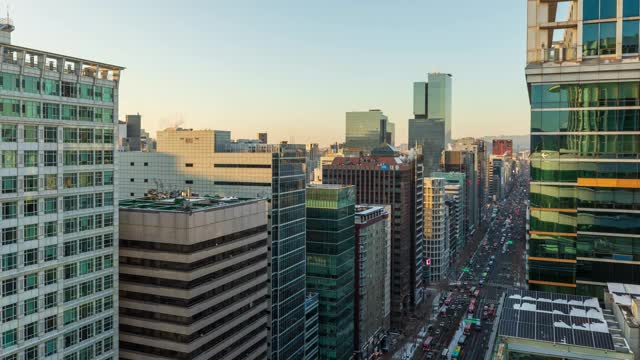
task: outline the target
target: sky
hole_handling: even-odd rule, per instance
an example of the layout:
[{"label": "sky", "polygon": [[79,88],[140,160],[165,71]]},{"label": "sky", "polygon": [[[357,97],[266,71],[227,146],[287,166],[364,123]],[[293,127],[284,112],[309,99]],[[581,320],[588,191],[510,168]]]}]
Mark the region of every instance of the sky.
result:
[{"label": "sky", "polygon": [[171,126],[232,130],[232,138],[254,138],[257,132],[268,131],[270,142],[321,143],[344,142],[345,112],[381,109],[396,126],[396,144],[407,142],[407,122],[412,116],[412,90],[414,81],[426,81],[428,72],[445,72],[453,75],[452,137],[527,134],[529,127],[529,109],[524,72],[526,49],[526,0],[471,0],[369,1],[199,0],[170,1],[158,0],[63,1],[21,0],[0,0],[3,14],[8,4],[16,29],[11,37],[14,44],[127,67],[120,81],[119,118],[124,120],[125,114],[141,113],[144,127],[154,136],[156,131]]}]

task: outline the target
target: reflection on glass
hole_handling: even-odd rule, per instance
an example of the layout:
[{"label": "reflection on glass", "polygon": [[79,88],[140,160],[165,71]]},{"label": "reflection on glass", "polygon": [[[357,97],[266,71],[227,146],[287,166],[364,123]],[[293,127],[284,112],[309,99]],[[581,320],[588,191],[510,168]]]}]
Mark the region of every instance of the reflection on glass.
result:
[{"label": "reflection on glass", "polygon": [[636,20],[632,21],[623,21],[623,42],[622,49],[623,53],[637,53],[638,51],[639,34],[640,22]]},{"label": "reflection on glass", "polygon": [[623,7],[623,17],[639,16],[640,14],[640,1],[638,0],[624,0]]},{"label": "reflection on glass", "polygon": [[608,22],[604,23],[600,23],[599,48],[599,54],[604,55],[615,54],[616,40],[616,22]]}]

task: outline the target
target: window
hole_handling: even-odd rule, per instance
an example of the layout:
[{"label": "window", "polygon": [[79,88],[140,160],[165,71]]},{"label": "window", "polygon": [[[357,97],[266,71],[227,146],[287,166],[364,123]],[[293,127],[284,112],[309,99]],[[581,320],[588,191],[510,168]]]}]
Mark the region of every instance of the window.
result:
[{"label": "window", "polygon": [[113,88],[106,87],[102,87],[102,101],[105,102],[113,102]]},{"label": "window", "polygon": [[79,196],[79,208],[81,209],[85,209],[94,208],[93,204],[94,196],[93,194],[84,194]]},{"label": "window", "polygon": [[[39,349],[37,345],[36,346],[32,346],[26,349],[25,352],[24,360],[37,360],[39,356]],[[37,322],[36,324],[36,334],[31,337],[33,337],[37,336]]]},{"label": "window", "polygon": [[44,249],[44,261],[52,261],[57,259],[57,245],[46,245]]},{"label": "window", "polygon": [[11,253],[7,254],[3,254],[2,257],[2,270],[5,271],[12,270],[17,268],[17,253]]},{"label": "window", "polygon": [[4,332],[3,331],[2,342],[2,348],[7,348],[16,345],[17,341],[17,329],[11,329]]},{"label": "window", "polygon": [[193,167],[193,163],[187,163],[186,162],[185,167]]},{"label": "window", "polygon": [[[23,179],[24,187],[24,191],[27,192],[34,191],[38,191],[38,176],[36,175],[25,175]],[[34,201],[37,203],[37,200],[31,200]]]},{"label": "window", "polygon": [[67,166],[73,166],[78,164],[78,152],[74,150],[65,150],[64,153],[64,165]]},{"label": "window", "polygon": [[144,166],[148,166],[148,162],[144,162]]},{"label": "window", "polygon": [[57,317],[58,316],[55,315],[45,318],[44,323],[44,332],[47,333],[56,330],[57,326]]},{"label": "window", "polygon": [[67,143],[77,143],[78,141],[78,132],[76,128],[64,128],[63,133],[64,131],[64,142]]},{"label": "window", "polygon": [[57,188],[57,175],[55,174],[45,174],[45,190],[56,190]]},{"label": "window", "polygon": [[17,304],[14,303],[9,305],[3,306],[2,311],[2,322],[6,322],[11,321],[17,319]]},{"label": "window", "polygon": [[[104,171],[103,174],[103,184],[106,185],[113,185],[113,171]],[[105,153],[106,155],[106,152]]]},{"label": "window", "polygon": [[[24,340],[28,340],[33,338],[37,336],[37,326],[38,322],[36,321],[25,325],[24,330]],[[36,350],[37,352],[37,348],[36,346]]]},{"label": "window", "polygon": [[77,218],[70,218],[64,220],[64,232],[65,234],[77,232]]},{"label": "window", "polygon": [[53,197],[49,198],[45,198],[44,200],[45,214],[50,214],[57,213],[57,198]]},{"label": "window", "polygon": [[27,241],[37,240],[38,236],[38,224],[29,224],[24,226],[24,240]]},{"label": "window", "polygon": [[94,228],[94,224],[93,219],[94,221],[93,215],[89,215],[87,216],[83,216],[79,217],[79,231],[84,231],[91,230]]},{"label": "window", "polygon": [[104,216],[104,227],[112,226],[113,224],[113,213],[105,213]]},{"label": "window", "polygon": [[79,109],[79,120],[82,121],[89,121],[89,122],[93,121],[93,116],[94,116],[92,107],[80,106]]},{"label": "window", "polygon": [[8,245],[16,243],[17,239],[17,228],[15,227],[8,227],[10,228],[6,228],[2,229],[2,245]]},{"label": "window", "polygon": [[103,140],[105,144],[113,144],[113,131],[108,129],[105,129],[104,131]]},{"label": "window", "polygon": [[0,99],[0,114],[7,116],[17,117],[20,116],[20,104],[18,100],[6,99]]},{"label": "window", "polygon": [[2,296],[4,297],[14,295],[17,293],[17,282],[16,278],[10,278],[12,279],[7,279],[2,281]]},{"label": "window", "polygon": [[5,176],[3,177],[2,178],[2,193],[4,194],[11,193],[15,193],[17,190],[17,177],[15,176]]},{"label": "window", "polygon": [[23,279],[23,286],[25,291],[28,290],[34,289],[38,287],[38,275],[37,273],[34,273],[30,274],[26,274]]},{"label": "window", "polygon": [[64,256],[66,257],[76,255],[78,252],[78,241],[76,240],[72,240],[70,241],[66,241],[64,244]]},{"label": "window", "polygon": [[0,73],[0,89],[6,90],[10,90],[14,91],[18,90],[19,86],[19,76],[18,74],[6,73]]},{"label": "window", "polygon": [[64,288],[64,303],[69,302],[77,299],[78,297],[77,285],[72,285]]},{"label": "window", "polygon": [[93,151],[89,150],[81,150],[79,153],[79,165],[93,165],[94,162],[93,157]]},{"label": "window", "polygon": [[92,100],[94,96],[93,86],[92,85],[84,84],[80,84],[80,98],[85,99],[90,99]]},{"label": "window", "polygon": [[72,82],[62,81],[62,96],[65,97],[76,98],[77,96],[77,89],[76,84]]},{"label": "window", "polygon": [[79,287],[79,296],[82,297],[88,296],[94,293],[94,282],[95,281],[92,280],[81,283]]},{"label": "window", "polygon": [[193,180],[185,180],[185,183],[188,184],[193,184]]},{"label": "window", "polygon": [[584,0],[583,5],[583,20],[592,20],[614,18],[616,17],[616,0]]},{"label": "window", "polygon": [[24,142],[30,143],[34,143],[38,141],[38,128],[37,126],[33,126],[25,125],[24,128]]},{"label": "window", "polygon": [[43,90],[43,94],[46,95],[59,96],[59,81],[48,79],[44,79],[42,80]]},{"label": "window", "polygon": [[44,295],[44,303],[45,309],[46,309],[58,306],[57,305],[57,292],[52,292]]},{"label": "window", "polygon": [[103,110],[103,108],[94,108],[94,121],[97,122],[102,122]]},{"label": "window", "polygon": [[78,111],[76,106],[72,105],[67,105],[63,104],[61,107],[61,116],[62,120],[66,120],[77,121],[78,119]]},{"label": "window", "polygon": [[84,172],[79,174],[79,186],[82,187],[89,187],[94,185],[93,182],[94,175],[93,172]]},{"label": "window", "polygon": [[113,151],[106,151],[106,149],[103,153],[103,162],[105,165],[109,165],[113,164]]},{"label": "window", "polygon": [[70,188],[76,188],[77,186],[77,182],[78,176],[77,178],[77,173],[65,173],[63,176],[63,181],[64,187],[65,189]]},{"label": "window", "polygon": [[17,202],[6,202],[2,204],[2,218],[5,219],[15,219],[17,216]]},{"label": "window", "polygon": [[77,275],[77,265],[76,263],[72,263],[70,264],[65,264],[64,269],[64,279],[71,279],[76,277]]},{"label": "window", "polygon": [[44,275],[44,285],[56,284],[57,280],[57,269],[55,268],[51,268],[53,269],[49,269],[45,270]]},{"label": "window", "polygon": [[105,192],[104,195],[104,206],[113,206],[113,192]]},{"label": "window", "polygon": [[85,275],[94,272],[94,259],[90,258],[92,259],[87,259],[79,261],[79,266],[80,270],[79,271],[80,275]]},{"label": "window", "polygon": [[55,338],[48,340],[45,343],[45,356],[51,356],[57,353],[57,339]]},{"label": "window", "polygon": [[59,119],[60,117],[60,106],[59,104],[51,103],[43,103],[43,118],[46,119]]},{"label": "window", "polygon": [[[64,347],[67,348],[72,346],[76,344],[77,342],[77,330],[73,330],[64,334]],[[77,357],[73,359],[77,360]]]},{"label": "window", "polygon": [[37,216],[38,212],[38,200],[25,200],[24,203],[24,216],[26,217],[33,216]]},{"label": "window", "polygon": [[38,165],[38,151],[32,151],[26,150],[28,151],[24,151],[24,166],[27,167],[37,167]]},{"label": "window", "polygon": [[52,237],[57,236],[57,234],[58,226],[56,221],[45,222],[45,237]]},{"label": "window", "polygon": [[[96,193],[95,196],[95,206],[96,208],[104,206],[103,205],[103,194],[101,193]],[[99,174],[98,172],[97,174]]]},{"label": "window", "polygon": [[24,250],[23,258],[24,262],[24,266],[28,266],[37,264],[38,260],[38,250],[36,249],[26,249],[28,250]]},{"label": "window", "polygon": [[22,83],[22,87],[24,92],[31,93],[36,93],[36,94],[40,92],[40,79],[35,77],[27,76],[23,76]]},{"label": "window", "polygon": [[53,167],[57,166],[57,151],[45,151],[44,154],[44,166],[47,167]]},{"label": "window", "polygon": [[107,234],[105,234],[103,238],[103,248],[108,248],[113,246],[113,234],[111,233]]},{"label": "window", "polygon": [[93,137],[94,139],[93,133],[93,129],[87,128],[83,128],[79,129],[79,142],[82,143],[93,143]]},{"label": "window", "polygon": [[16,125],[13,125],[3,124],[1,125],[0,126],[0,138],[2,142],[16,142],[17,134],[16,128],[17,129]]},{"label": "window", "polygon": [[22,108],[22,116],[26,118],[40,119],[41,115],[41,103],[32,101],[23,101]]},{"label": "window", "polygon": [[33,297],[35,298],[31,298],[24,301],[24,307],[23,305],[24,315],[28,315],[36,313],[38,310],[38,297]]},{"label": "window", "polygon": [[16,166],[16,151],[14,150],[2,150],[1,152],[0,150],[1,157],[0,161],[1,159],[0,167],[7,168],[15,168]]},{"label": "window", "polygon": [[77,308],[70,308],[72,309],[65,310],[63,317],[64,323],[66,325],[67,325],[76,321],[77,321]]},{"label": "window", "polygon": [[94,250],[94,243],[93,238],[89,237],[90,238],[84,238],[79,240],[79,249],[81,253],[84,253],[89,252]]},{"label": "window", "polygon": [[89,317],[93,315],[94,313],[94,306],[93,302],[90,302],[79,306],[79,319],[84,319]]},{"label": "window", "polygon": [[622,49],[623,53],[638,53],[639,36],[640,26],[640,21],[635,20],[633,21],[623,21],[623,42]]},{"label": "window", "polygon": [[47,143],[56,143],[57,141],[57,128],[55,127],[45,127],[44,130],[45,139],[43,140]]},{"label": "window", "polygon": [[616,32],[616,22],[602,22],[604,23],[584,24],[583,27],[583,56],[591,56],[615,54]]},{"label": "window", "polygon": [[113,109],[108,108],[104,108],[106,109],[103,109],[102,120],[103,123],[113,123]]}]

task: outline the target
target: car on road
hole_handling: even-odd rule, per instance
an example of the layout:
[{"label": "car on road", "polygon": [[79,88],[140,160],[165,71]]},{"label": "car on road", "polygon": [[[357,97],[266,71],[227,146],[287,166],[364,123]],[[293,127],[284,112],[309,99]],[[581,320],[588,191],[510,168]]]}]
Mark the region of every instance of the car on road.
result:
[{"label": "car on road", "polygon": [[433,359],[433,352],[428,352],[426,355],[426,359]]},{"label": "car on road", "polygon": [[436,335],[440,335],[441,333],[441,329],[436,329],[435,333]]}]

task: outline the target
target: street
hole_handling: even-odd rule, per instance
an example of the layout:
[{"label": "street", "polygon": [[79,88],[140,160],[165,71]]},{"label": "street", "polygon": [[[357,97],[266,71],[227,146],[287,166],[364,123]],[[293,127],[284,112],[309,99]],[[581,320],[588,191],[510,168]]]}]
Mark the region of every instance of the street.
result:
[{"label": "street", "polygon": [[[446,289],[441,289],[438,305],[439,313],[433,321],[426,321],[422,327],[423,331],[414,336],[417,347],[413,359],[417,360],[442,358],[443,351],[448,348],[446,358],[456,358],[455,354],[459,352],[458,359],[480,360],[484,358],[493,322],[499,299],[506,288],[526,287],[524,257],[526,246],[525,228],[526,204],[528,197],[528,168],[522,165],[520,173],[514,180],[514,186],[503,201],[493,204],[483,212],[488,227],[483,237],[476,241],[470,241],[467,245],[469,255],[462,254],[458,260],[455,269],[456,276]],[[430,336],[432,341],[423,351],[423,344]],[[474,306],[470,308],[472,301]]]}]

